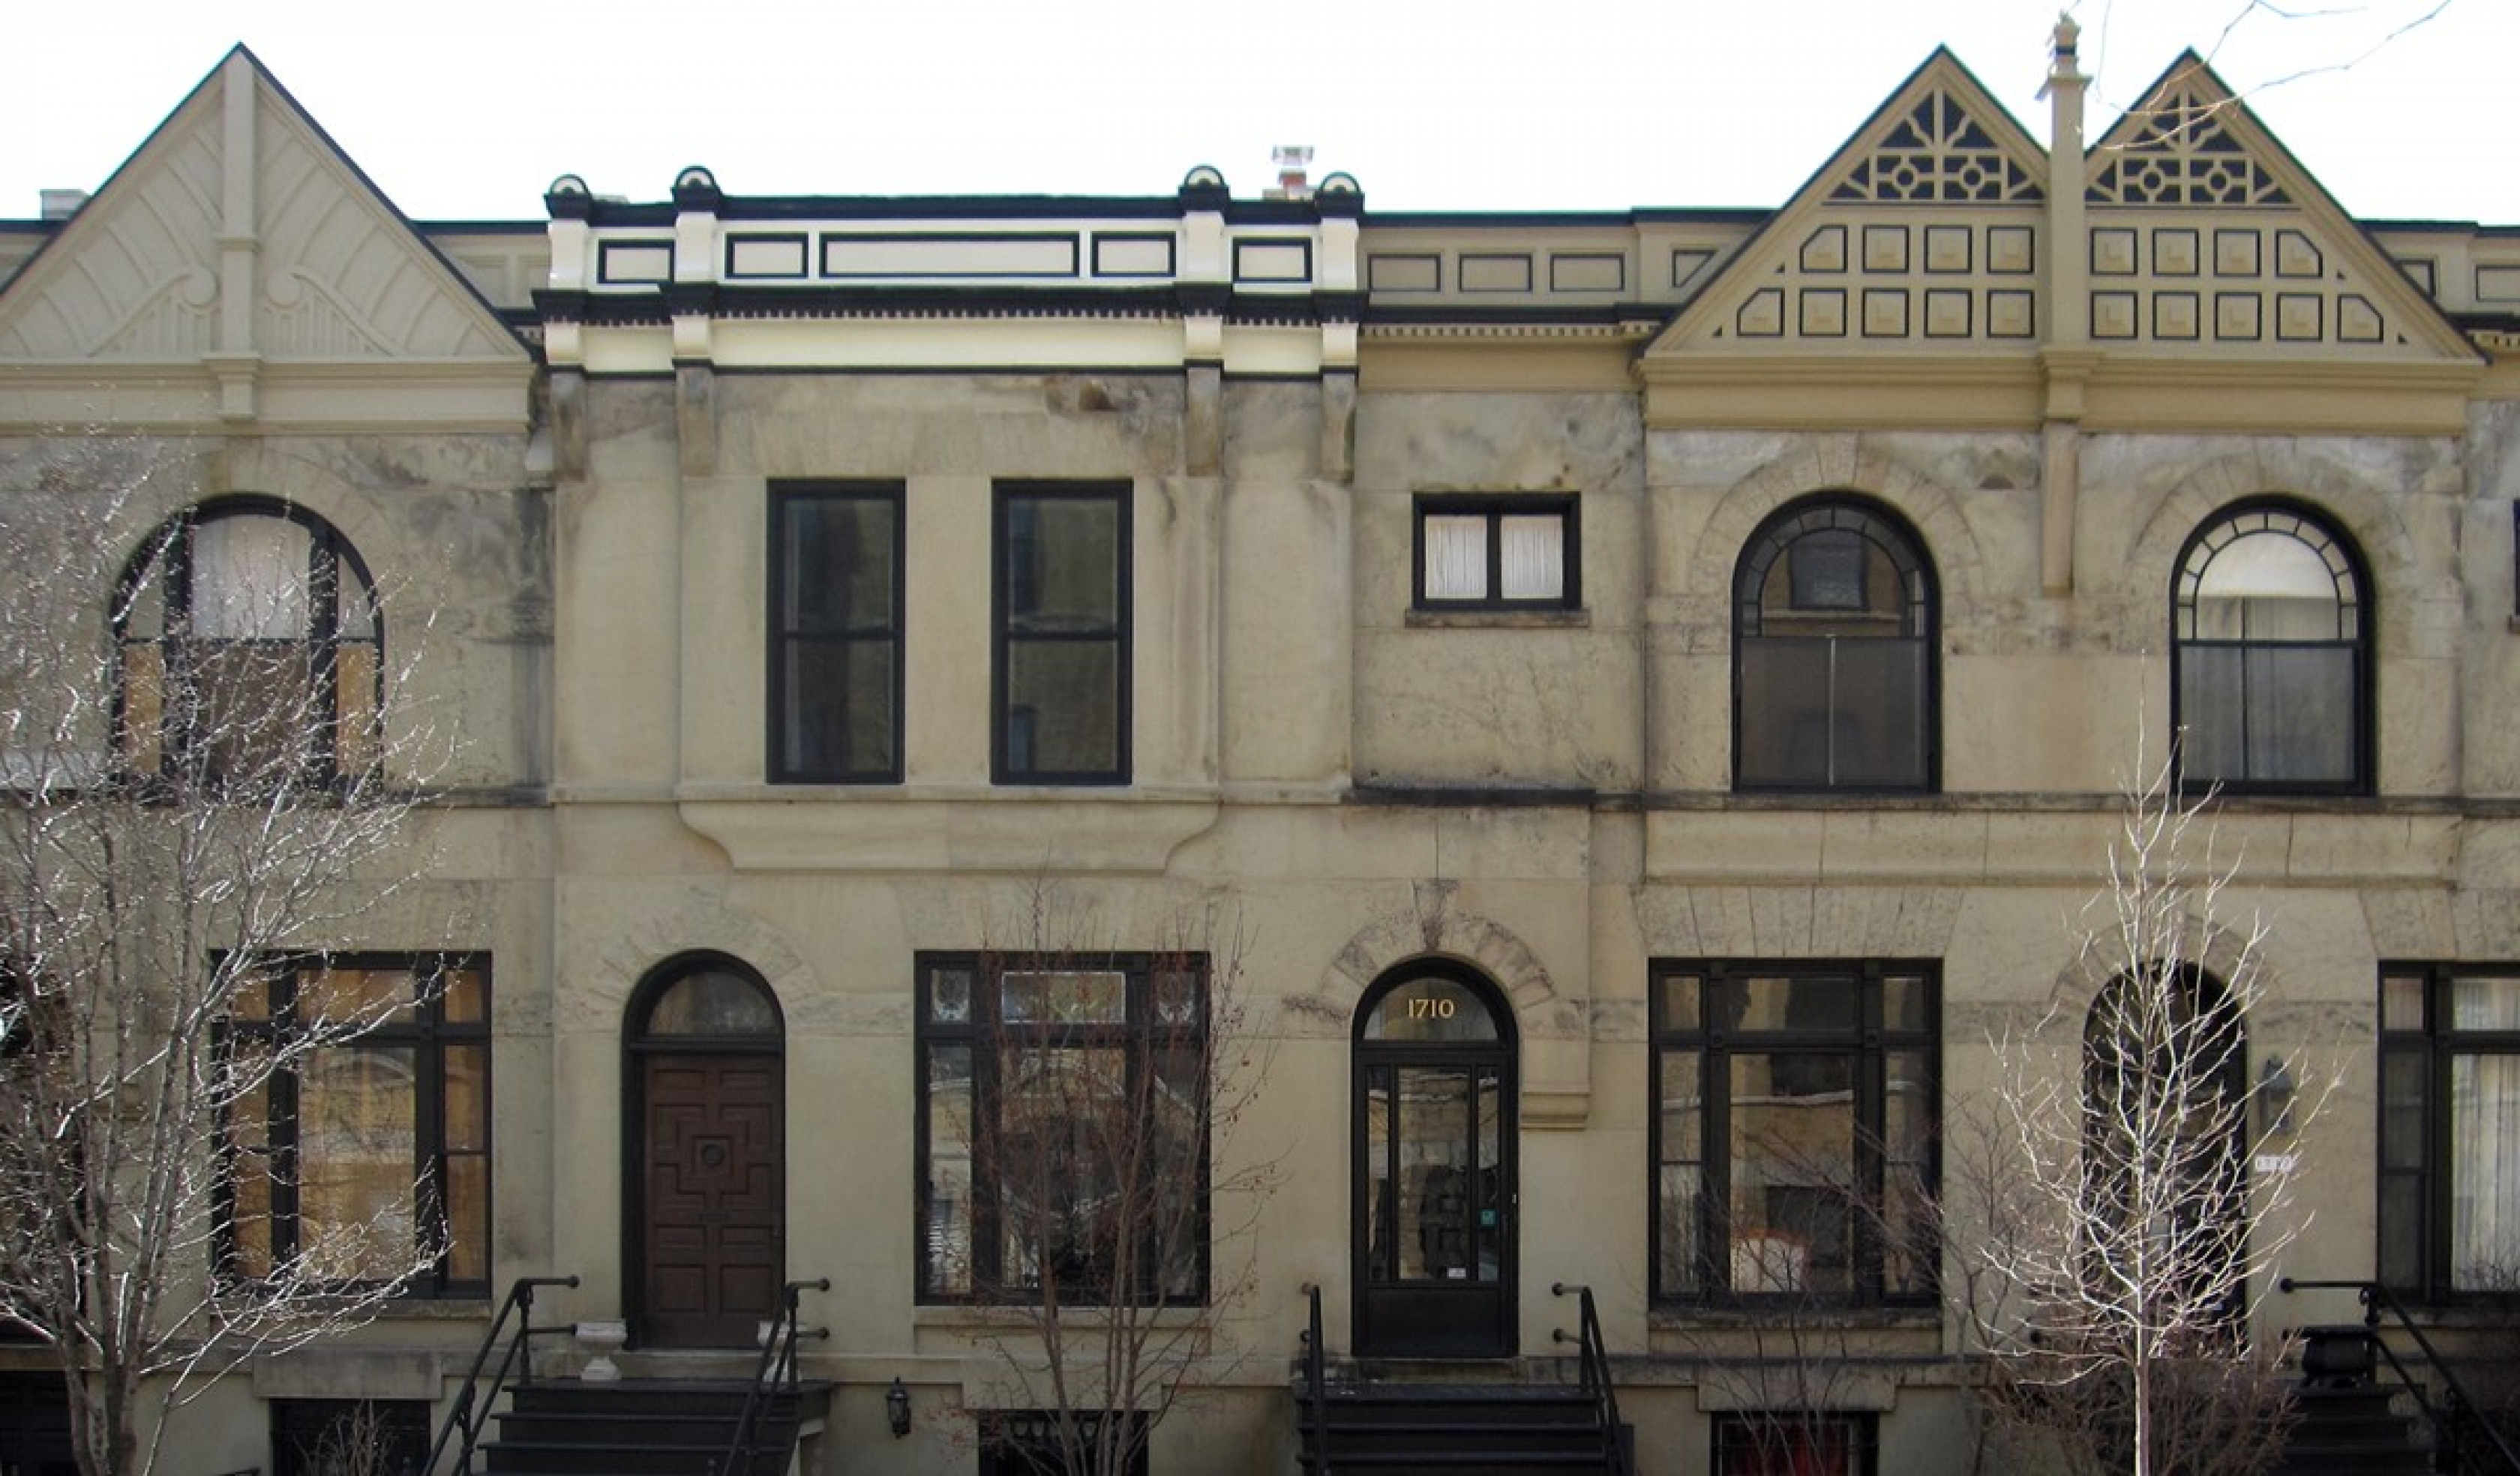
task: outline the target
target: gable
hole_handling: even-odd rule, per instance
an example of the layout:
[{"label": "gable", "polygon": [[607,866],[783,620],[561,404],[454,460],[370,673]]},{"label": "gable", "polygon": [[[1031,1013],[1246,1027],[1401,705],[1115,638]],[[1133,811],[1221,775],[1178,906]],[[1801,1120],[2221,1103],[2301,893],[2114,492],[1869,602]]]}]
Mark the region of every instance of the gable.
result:
[{"label": "gable", "polygon": [[2086,193],[2091,334],[2095,347],[2138,347],[2154,353],[2225,357],[2316,357],[2330,361],[2474,361],[2474,351],[2454,327],[2193,52],[2182,56],[2091,152]]},{"label": "gable", "polygon": [[1949,52],[1937,50],[1789,201],[1647,351],[1649,357],[1699,348],[1862,354],[1945,350],[2030,350],[2039,329],[2035,297],[2038,235],[2044,216],[2047,161],[2039,147]]},{"label": "gable", "polygon": [[[0,385],[21,391],[0,399],[0,415],[42,416],[48,383],[151,382],[156,413],[179,420],[339,420],[522,425],[533,360],[523,344],[243,48],[236,49],[0,292]],[[376,392],[397,381],[426,383],[419,394]]]}]

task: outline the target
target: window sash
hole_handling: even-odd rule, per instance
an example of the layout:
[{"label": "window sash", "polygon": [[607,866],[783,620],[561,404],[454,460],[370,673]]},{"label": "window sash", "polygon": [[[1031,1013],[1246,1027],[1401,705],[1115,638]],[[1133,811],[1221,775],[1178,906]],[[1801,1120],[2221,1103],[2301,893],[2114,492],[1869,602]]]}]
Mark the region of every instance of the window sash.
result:
[{"label": "window sash", "polygon": [[774,783],[898,783],[902,777],[904,554],[903,491],[896,486],[804,484],[774,487],[771,502],[770,676],[771,778]]},{"label": "window sash", "polygon": [[1130,781],[1132,622],[1131,604],[1131,492],[1126,486],[1001,485],[997,491],[992,605],[994,626],[992,777],[997,783],[1123,784]]},{"label": "window sash", "polygon": [[2374,1254],[2377,1275],[2395,1291],[2419,1303],[2442,1304],[2520,1293],[2520,971],[2506,965],[2391,964],[2382,966]]},{"label": "window sash", "polygon": [[1736,782],[1744,788],[1918,789],[1929,786],[1932,764],[1931,647],[1922,639],[1765,636],[1744,636],[1737,649]]},{"label": "window sash", "polygon": [[1544,497],[1475,494],[1467,496],[1419,496],[1414,509],[1416,562],[1414,604],[1420,609],[1573,609],[1580,604],[1578,499],[1568,494]]}]

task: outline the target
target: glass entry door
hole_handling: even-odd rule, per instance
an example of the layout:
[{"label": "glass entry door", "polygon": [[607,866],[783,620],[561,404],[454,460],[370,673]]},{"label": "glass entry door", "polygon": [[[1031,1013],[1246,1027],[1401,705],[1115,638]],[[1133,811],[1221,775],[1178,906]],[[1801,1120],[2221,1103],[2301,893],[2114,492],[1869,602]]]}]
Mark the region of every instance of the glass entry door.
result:
[{"label": "glass entry door", "polygon": [[1357,1049],[1355,1171],[1356,1348],[1363,1357],[1503,1357],[1513,1352],[1513,1271],[1512,1078],[1510,1049],[1483,993],[1456,978],[1405,978],[1369,1008]]}]

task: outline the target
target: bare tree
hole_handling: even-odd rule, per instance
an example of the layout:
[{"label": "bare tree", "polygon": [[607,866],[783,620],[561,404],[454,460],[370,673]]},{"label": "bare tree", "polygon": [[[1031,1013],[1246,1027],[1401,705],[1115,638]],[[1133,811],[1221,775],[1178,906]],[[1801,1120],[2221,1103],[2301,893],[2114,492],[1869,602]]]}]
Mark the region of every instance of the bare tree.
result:
[{"label": "bare tree", "polygon": [[[1970,1299],[1962,1319],[1988,1356],[1986,1393],[1994,1419],[2015,1436],[2034,1436],[2072,1470],[2232,1476],[2264,1469],[2278,1452],[2288,1412],[2272,1351],[2248,1342],[2246,1319],[2272,1266],[2301,1228],[2286,1215],[2295,1134],[2324,1098],[2325,1087],[2297,1093],[2284,1114],[2252,1112],[2246,1024],[2264,998],[2262,924],[2228,925],[2221,906],[2234,870],[2217,857],[2208,806],[2180,792],[2174,756],[2130,789],[2102,887],[2087,911],[2080,960],[2039,1021],[1996,1043],[2000,1085],[1991,1096],[1982,1153],[1967,1159],[1952,1256]],[[2308,1081],[2305,1058],[2261,1055],[2280,1080]]]},{"label": "bare tree", "polygon": [[[1142,954],[1078,943],[1095,930],[1042,885],[1034,887],[1022,946],[984,952],[966,970],[929,977],[928,1009],[938,1009],[938,989],[970,993],[942,1006],[968,1021],[970,1087],[946,1084],[966,1119],[930,1139],[966,1144],[968,1163],[946,1171],[931,1158],[930,1238],[960,1239],[955,1272],[1009,1332],[988,1334],[1025,1415],[983,1416],[982,1439],[1052,1476],[1124,1476],[1142,1461],[1154,1428],[1186,1397],[1231,1368],[1214,1347],[1219,1322],[1250,1290],[1247,1233],[1276,1180],[1275,1164],[1228,1159],[1225,1149],[1266,1078],[1266,1052],[1254,1044],[1240,988],[1243,941],[1230,911],[1213,906],[1171,921],[1161,947]],[[962,1178],[967,1210],[949,1226],[935,1214],[938,1180]],[[938,1070],[930,1058],[930,1113],[936,1112]]]},{"label": "bare tree", "polygon": [[[87,436],[22,463],[0,498],[0,1316],[50,1346],[64,1370],[81,1476],[138,1476],[154,1468],[169,1411],[249,1355],[291,1348],[361,1320],[443,1250],[438,1209],[415,1182],[409,1143],[387,1124],[321,1120],[328,1108],[354,1112],[358,1090],[318,1091],[318,1069],[385,1070],[389,1061],[335,1049],[421,1003],[443,979],[334,967],[328,952],[359,934],[358,920],[418,878],[405,825],[418,802],[406,765],[415,730],[386,713],[377,593],[353,557],[337,558],[284,506],[215,528],[156,487],[163,466],[134,443]],[[266,1131],[283,1097],[309,1125],[305,1141]],[[351,1146],[319,1153],[324,1130]]]}]

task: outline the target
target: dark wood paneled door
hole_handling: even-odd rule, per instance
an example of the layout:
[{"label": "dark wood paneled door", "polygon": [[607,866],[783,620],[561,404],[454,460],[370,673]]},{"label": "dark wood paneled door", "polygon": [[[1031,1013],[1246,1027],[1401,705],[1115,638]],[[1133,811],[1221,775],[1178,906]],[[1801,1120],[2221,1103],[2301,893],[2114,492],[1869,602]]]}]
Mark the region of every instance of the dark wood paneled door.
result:
[{"label": "dark wood paneled door", "polygon": [[642,1241],[644,1260],[639,1337],[648,1346],[721,1347],[753,1345],[757,1323],[772,1317],[784,1272],[784,1159],[781,1057],[767,1053],[691,1053],[673,1051],[645,1055],[642,1076]]}]

